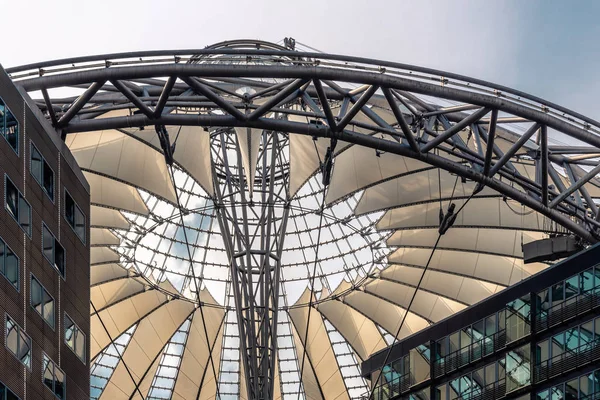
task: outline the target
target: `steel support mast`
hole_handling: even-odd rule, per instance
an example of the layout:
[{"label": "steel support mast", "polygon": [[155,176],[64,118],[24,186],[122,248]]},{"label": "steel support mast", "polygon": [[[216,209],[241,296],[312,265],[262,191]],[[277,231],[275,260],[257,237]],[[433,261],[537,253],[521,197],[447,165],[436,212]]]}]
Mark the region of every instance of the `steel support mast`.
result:
[{"label": "steel support mast", "polygon": [[243,368],[248,399],[272,399],[276,369],[277,339],[277,314],[280,286],[281,257],[288,214],[288,175],[289,165],[284,150],[288,140],[286,136],[276,132],[242,129],[235,133],[231,130],[221,130],[215,134],[212,148],[215,192],[218,201],[217,214],[229,260],[232,285],[240,337],[241,363]]}]

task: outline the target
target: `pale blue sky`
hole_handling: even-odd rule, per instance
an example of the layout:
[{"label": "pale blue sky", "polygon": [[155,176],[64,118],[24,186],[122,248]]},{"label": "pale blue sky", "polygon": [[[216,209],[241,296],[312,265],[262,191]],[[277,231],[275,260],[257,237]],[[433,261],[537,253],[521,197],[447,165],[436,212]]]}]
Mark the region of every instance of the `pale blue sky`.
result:
[{"label": "pale blue sky", "polygon": [[110,0],[98,1],[58,0],[50,2],[39,0],[16,1],[0,0],[4,38],[0,62],[6,67],[37,61],[73,56],[134,50],[181,48],[202,48],[215,42],[239,38],[257,38],[276,42],[287,36],[323,51],[378,58],[432,67],[485,79],[535,94],[600,120],[597,98],[600,81],[597,73],[600,62],[600,2],[591,0],[570,2],[554,1],[401,1],[305,0],[292,2],[279,0],[231,1],[142,1]]}]

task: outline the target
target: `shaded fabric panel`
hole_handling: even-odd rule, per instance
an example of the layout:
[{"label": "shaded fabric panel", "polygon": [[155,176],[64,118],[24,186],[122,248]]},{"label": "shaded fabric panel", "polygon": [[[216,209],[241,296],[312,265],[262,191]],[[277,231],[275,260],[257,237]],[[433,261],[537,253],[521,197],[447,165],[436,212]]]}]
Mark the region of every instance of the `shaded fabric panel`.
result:
[{"label": "shaded fabric panel", "polygon": [[120,244],[120,239],[109,230],[104,228],[91,228],[90,241],[90,246],[116,246]]},{"label": "shaded fabric panel", "polygon": [[[406,311],[405,309],[386,301],[371,294],[359,291],[354,291],[344,297],[343,301],[364,315],[393,335],[397,332]],[[428,321],[410,311],[407,316],[404,324],[398,335],[399,340],[429,326]]]},{"label": "shaded fabric panel", "polygon": [[[110,338],[116,338],[128,329],[134,324],[145,317],[167,301],[166,295],[156,290],[149,290],[130,297],[129,297],[102,310],[98,310],[98,314],[92,314],[90,318],[91,322],[91,358],[94,358],[98,352],[102,351],[110,342]],[[108,330],[108,335],[104,329]]]},{"label": "shaded fabric panel", "polygon": [[[477,185],[474,181],[462,182],[460,178],[444,170],[430,168],[423,171],[419,171],[375,185],[366,189],[355,211],[357,215],[385,209],[426,202],[439,202],[439,198],[446,199],[467,197],[472,194]],[[486,187],[475,197],[490,196],[500,196],[498,192]],[[443,200],[443,208],[447,209],[448,200]]]},{"label": "shaded fabric panel", "polygon": [[138,191],[135,187],[113,179],[87,171],[83,171],[84,176],[90,185],[90,203],[99,205],[144,215],[148,215],[148,210]]},{"label": "shaded fabric panel", "polygon": [[[455,301],[423,290],[417,290],[414,301],[410,307],[411,311],[427,320],[435,322],[439,321],[464,309],[466,306]],[[367,292],[383,298],[405,309],[409,307],[415,288],[386,280],[376,279],[366,285],[364,290]]]},{"label": "shaded fabric panel", "polygon": [[124,278],[128,277],[128,270],[124,268],[119,264],[115,263],[108,263],[106,264],[97,264],[90,267],[90,275],[91,273],[90,283],[92,286],[100,284],[107,281]]},{"label": "shaded fabric panel", "polygon": [[[141,320],[122,358],[100,399],[112,399],[119,398],[124,393],[135,399],[141,399],[135,388],[139,384],[145,373],[152,365],[164,346],[173,334],[190,314],[195,306],[188,301],[178,300],[173,300],[160,307]],[[126,364],[134,378],[134,383],[122,363]]]},{"label": "shaded fabric panel", "polygon": [[109,176],[145,190],[169,201],[175,202],[175,192],[166,165],[163,154],[148,146],[144,143],[134,138],[115,130],[105,130],[68,135],[67,144],[80,167],[92,171]]},{"label": "shaded fabric panel", "polygon": [[[426,272],[421,285],[422,289],[430,291],[465,304],[471,305],[476,303],[505,288],[505,286],[486,282],[445,272],[429,270]],[[423,272],[421,268],[412,267],[401,265],[391,265],[381,273],[381,277],[401,283],[405,283],[412,286],[416,286]]]},{"label": "shaded fabric panel", "polygon": [[[314,371],[325,400],[334,399],[345,399],[349,398],[342,375],[341,375],[333,349],[321,315],[317,309],[313,309],[309,320],[309,307],[298,307],[289,310],[289,314],[300,340],[306,351],[306,357],[310,360],[310,364]],[[302,296],[305,303],[308,302],[309,293],[307,289]],[[306,336],[306,343],[303,342]],[[299,353],[299,358],[303,353]],[[307,367],[305,360],[305,368]]]},{"label": "shaded fabric panel", "polygon": [[[516,230],[516,229],[477,228],[455,227],[442,236],[438,245],[438,249],[450,249],[497,254],[512,257],[523,258],[522,245],[548,236],[541,232]],[[398,230],[387,241],[388,246],[411,247],[433,247],[439,235],[437,227],[426,229]]]},{"label": "shaded fabric panel", "polygon": [[327,193],[326,202],[329,204],[349,194],[385,179],[419,169],[428,168],[430,167],[423,162],[389,153],[382,154],[378,157],[375,156],[375,150],[359,146],[351,146],[336,157],[334,167],[332,179]]},{"label": "shaded fabric panel", "polygon": [[130,226],[129,222],[127,221],[119,211],[103,207],[95,206],[92,205],[90,212],[91,216],[90,219],[90,225],[93,227],[98,227],[119,229],[128,230]]},{"label": "shaded fabric panel", "polygon": [[363,362],[372,354],[386,347],[386,343],[374,323],[370,320],[349,306],[337,300],[330,300],[317,305],[317,309],[323,314],[347,341]]},{"label": "shaded fabric panel", "polygon": [[[201,310],[197,309],[194,313],[185,349],[174,388],[173,399],[186,399],[191,398],[196,399],[200,390],[201,398],[214,398],[216,394],[216,386],[214,382],[214,375],[208,354],[211,354],[217,376],[218,376],[224,327],[225,310],[215,307],[204,307],[203,311],[205,320],[203,323]],[[202,301],[214,302],[207,291],[203,290],[201,294]]]},{"label": "shaded fabric panel", "polygon": [[[472,227],[509,228],[520,230],[544,231],[554,224],[548,218],[510,199],[505,201],[501,198],[472,198],[457,217],[453,227],[467,226]],[[433,202],[397,208],[387,211],[377,225],[378,229],[421,229],[425,227],[439,227],[439,203]],[[454,201],[457,211],[463,204],[465,199],[458,199]]]}]

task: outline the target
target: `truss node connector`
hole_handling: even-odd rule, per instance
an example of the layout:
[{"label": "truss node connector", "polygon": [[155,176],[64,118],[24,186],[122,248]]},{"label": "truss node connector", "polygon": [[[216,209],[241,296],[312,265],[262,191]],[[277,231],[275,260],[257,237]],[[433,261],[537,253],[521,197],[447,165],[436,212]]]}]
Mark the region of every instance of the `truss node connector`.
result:
[{"label": "truss node connector", "polygon": [[330,146],[327,149],[326,154],[324,160],[322,164],[322,173],[323,177],[322,182],[325,187],[329,185],[331,181],[331,177],[333,165],[333,155],[337,143],[337,139],[332,138]]},{"label": "truss node connector", "polygon": [[175,149],[175,144],[171,145],[169,135],[167,130],[164,125],[156,125],[155,127],[164,156],[166,164],[172,166],[174,162],[173,156]]},{"label": "truss node connector", "polygon": [[440,235],[444,235],[450,227],[452,227],[458,215],[454,212],[456,207],[455,203],[451,203],[448,208],[446,215],[440,208],[440,225],[438,231]]}]

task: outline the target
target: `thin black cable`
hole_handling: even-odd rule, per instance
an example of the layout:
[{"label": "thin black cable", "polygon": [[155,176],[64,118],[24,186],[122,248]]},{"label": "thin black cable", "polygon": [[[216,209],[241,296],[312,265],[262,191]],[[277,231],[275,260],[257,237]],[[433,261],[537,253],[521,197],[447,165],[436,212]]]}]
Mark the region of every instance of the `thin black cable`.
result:
[{"label": "thin black cable", "polygon": [[[187,229],[184,222],[183,213],[181,205],[172,165],[168,165],[169,170],[175,193],[179,213],[183,230],[185,242],[190,264],[190,269],[196,290],[196,295],[202,320],[203,328],[206,338],[206,342],[210,347],[210,342],[208,332],[206,326],[206,322],[200,297],[200,292],[194,269],[193,260],[187,235]],[[217,394],[217,398],[220,398],[218,379],[215,369],[214,362],[212,355],[212,351],[209,351],[209,358],[215,381]]]},{"label": "thin black cable", "polygon": [[[145,398],[144,397],[139,388],[139,386],[129,368],[123,358],[120,351],[117,348],[117,352],[119,359],[125,368],[128,374],[135,386],[135,388],[141,397],[141,398]],[[102,319],[102,318],[98,312],[92,301],[89,301],[95,313],[98,317],[100,322],[112,345],[116,346],[112,337]],[[116,365],[115,368],[116,370]]]},{"label": "thin black cable", "polygon": [[[389,346],[382,364],[382,369],[378,376],[369,393],[368,399],[373,399],[373,394],[383,374],[383,369],[388,362],[393,348],[396,342],[408,314],[415,299],[433,256],[436,250],[440,240],[443,235],[438,232],[438,237],[433,247],[428,260],[425,266],[409,303],[396,333],[391,344]],[[475,195],[474,191],[458,210],[455,215],[458,215],[462,211],[471,198]]]}]

